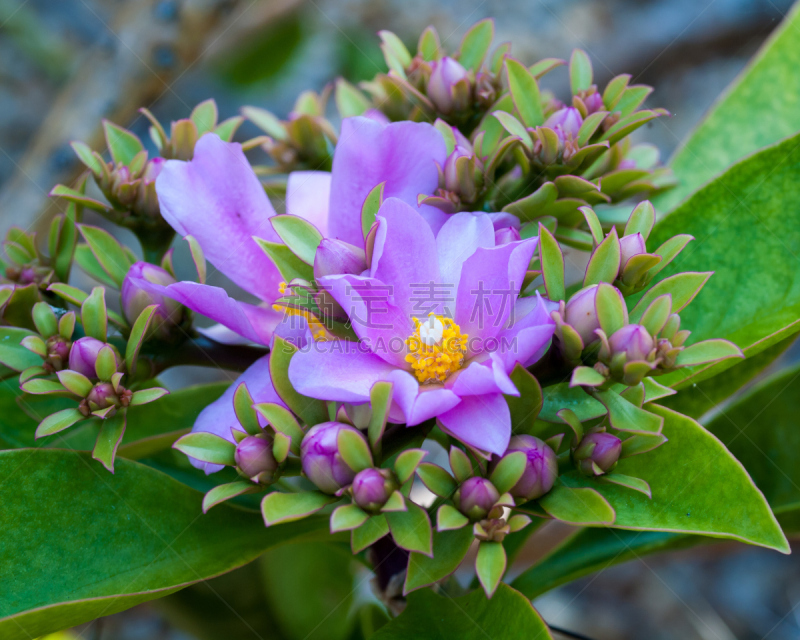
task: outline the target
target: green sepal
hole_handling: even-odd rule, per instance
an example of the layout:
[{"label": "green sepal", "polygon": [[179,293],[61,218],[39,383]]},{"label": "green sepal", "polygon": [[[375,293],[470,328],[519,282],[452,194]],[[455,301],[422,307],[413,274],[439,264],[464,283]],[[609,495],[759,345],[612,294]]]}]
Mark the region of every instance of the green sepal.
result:
[{"label": "green sepal", "polygon": [[652,377],[645,377],[642,382],[645,390],[645,403],[650,402],[654,402],[663,398],[675,395],[677,391],[660,383]]},{"label": "green sepal", "polygon": [[139,353],[142,345],[146,339],[148,330],[154,314],[160,305],[154,304],[144,308],[133,324],[126,346],[125,355],[125,361],[127,370],[130,376],[134,376]]},{"label": "green sepal", "polygon": [[218,485],[206,493],[203,499],[202,506],[202,512],[205,514],[213,507],[223,502],[244,494],[253,492],[258,490],[258,486],[249,481],[242,480],[234,482]]},{"label": "green sepal", "polygon": [[284,243],[296,257],[306,264],[313,267],[316,251],[322,239],[322,234],[310,223],[302,218],[292,215],[277,215],[269,219],[273,228]]},{"label": "green sepal", "polygon": [[88,296],[85,292],[75,287],[61,283],[50,284],[47,290],[54,293],[66,301],[76,305],[77,306],[81,306]]},{"label": "green sepal", "polygon": [[313,272],[313,268],[304,262],[293,253],[286,245],[267,241],[260,238],[254,238],[257,243],[278,269],[285,282],[288,283],[297,278],[309,281],[313,281],[314,277]]},{"label": "green sepal", "polygon": [[660,433],[664,422],[663,417],[651,413],[634,405],[623,398],[617,393],[611,390],[598,391],[593,389],[590,393],[607,408],[610,425],[615,429],[632,433]]},{"label": "green sepal", "polygon": [[722,339],[711,339],[696,343],[685,348],[677,355],[676,362],[676,366],[689,366],[707,363],[734,357],[743,358],[745,357],[740,348],[730,341]]},{"label": "green sepal", "polygon": [[673,313],[678,313],[692,301],[706,283],[712,274],[711,272],[686,272],[671,276],[659,282],[649,289],[630,312],[630,322],[634,323],[638,321],[651,302],[658,297],[667,293],[671,294]]},{"label": "green sepal", "polygon": [[81,235],[88,245],[95,259],[117,288],[121,288],[124,279],[132,263],[124,249],[117,240],[106,231],[97,227],[82,224],[77,226]]},{"label": "green sepal", "polygon": [[95,445],[92,452],[92,458],[99,461],[110,472],[114,473],[114,462],[117,450],[125,432],[127,411],[123,409],[118,411],[112,416],[103,420],[102,419],[100,431],[97,437]]},{"label": "green sepal", "polygon": [[624,302],[615,288],[605,282],[599,283],[596,295],[596,308],[599,322],[603,331],[610,337],[615,332],[628,323],[628,313]]},{"label": "green sepal", "polygon": [[236,447],[233,443],[218,436],[207,432],[194,432],[183,436],[174,443],[173,447],[188,456],[204,462],[229,466],[236,465],[234,456]]},{"label": "green sepal", "polygon": [[254,406],[253,399],[247,387],[246,383],[242,382],[235,390],[233,398],[233,405],[236,416],[239,423],[249,435],[256,435],[261,433],[258,417],[258,413]]},{"label": "green sepal", "polygon": [[623,486],[642,493],[652,500],[652,492],[648,483],[642,479],[622,474],[609,473],[598,477],[598,481]]},{"label": "green sepal", "polygon": [[58,335],[65,340],[71,340],[74,330],[76,322],[76,317],[74,312],[70,311],[63,315],[58,321]]},{"label": "green sepal", "polygon": [[89,245],[85,244],[80,244],[76,246],[74,254],[74,260],[83,271],[94,279],[113,289],[119,289],[119,285],[109,276],[97,260]]},{"label": "green sepal", "polygon": [[86,335],[97,339],[103,342],[107,341],[107,334],[108,318],[106,310],[105,291],[104,287],[94,287],[91,293],[83,302],[81,306],[81,317],[84,330]]},{"label": "green sepal", "polygon": [[406,500],[402,492],[398,490],[392,493],[386,502],[380,510],[385,513],[390,512],[402,512],[407,511]]},{"label": "green sepal", "polygon": [[389,533],[389,527],[384,515],[380,514],[372,517],[366,521],[359,527],[355,529],[351,532],[351,547],[354,554],[359,553]]},{"label": "green sepal", "polygon": [[272,452],[278,464],[282,464],[288,456],[291,448],[292,440],[289,436],[281,432],[277,432],[274,436],[273,441]]},{"label": "green sepal", "polygon": [[110,212],[110,207],[103,203],[85,195],[81,192],[62,185],[57,185],[47,194],[53,197],[63,197],[71,203],[97,211],[104,214]]},{"label": "green sepal", "polygon": [[622,443],[621,458],[628,457],[648,452],[658,447],[667,442],[667,438],[663,434],[657,433],[644,433],[642,434],[635,434],[630,437],[623,440]]},{"label": "green sepal", "polygon": [[543,404],[543,394],[541,386],[536,378],[518,362],[509,376],[519,392],[519,396],[505,395],[504,397],[508,405],[511,417],[512,435],[523,434],[533,434],[535,424]]},{"label": "green sepal", "polygon": [[676,256],[685,248],[688,243],[694,239],[693,236],[686,234],[679,234],[667,240],[654,251],[655,254],[661,256],[662,260],[655,266],[650,269],[649,275],[654,276],[662,270],[673,261]]},{"label": "green sepal", "polygon": [[[438,33],[434,27],[430,25],[422,31],[418,43],[417,54],[427,61],[431,61],[438,60],[441,56],[441,43]],[[462,45],[463,48],[463,40]]]},{"label": "green sepal", "polygon": [[103,120],[103,125],[107,146],[114,162],[118,165],[128,165],[134,158],[139,153],[144,150],[141,142],[138,137],[131,132],[107,120]]},{"label": "green sepal", "polygon": [[469,519],[457,509],[453,506],[448,504],[442,504],[437,511],[437,530],[441,532],[443,531],[454,530],[462,528],[469,524]]},{"label": "green sepal", "polygon": [[512,136],[518,138],[524,147],[530,151],[533,151],[533,140],[523,124],[512,115],[503,111],[495,111],[492,114],[500,123],[505,130]]},{"label": "green sepal", "polygon": [[487,598],[491,598],[500,582],[506,570],[507,560],[506,554],[502,543],[498,542],[481,542],[478,551],[475,563],[475,570],[480,583],[486,594]]},{"label": "green sepal", "polygon": [[571,387],[581,386],[584,387],[599,387],[606,383],[606,378],[592,367],[584,366],[578,366],[573,371],[569,383]]},{"label": "green sepal", "polygon": [[78,141],[74,141],[69,144],[81,162],[97,176],[103,175],[104,163],[93,152],[91,148],[83,142]]},{"label": "green sepal", "polygon": [[376,220],[376,216],[383,201],[383,197],[385,185],[385,181],[375,186],[367,195],[361,209],[362,232],[365,239]]},{"label": "green sepal", "polygon": [[552,517],[571,524],[592,525],[612,525],[615,519],[615,511],[603,496],[593,488],[575,488],[564,485],[559,479],[549,493],[538,500],[539,505]]},{"label": "green sepal", "polygon": [[407,551],[416,552],[432,557],[432,531],[430,522],[427,512],[423,508],[408,500],[406,511],[398,512],[386,512],[385,514],[391,533],[396,544]]},{"label": "green sepal", "polygon": [[532,128],[539,126],[544,122],[544,118],[539,88],[536,79],[523,64],[513,58],[507,57],[505,63],[510,93],[515,107],[525,127]]},{"label": "green sepal", "polygon": [[318,492],[312,491],[311,492],[291,493],[273,492],[266,495],[262,501],[261,506],[262,515],[266,526],[290,522],[304,518],[339,500],[339,498]]},{"label": "green sepal", "polygon": [[592,208],[588,206],[579,207],[579,211],[583,214],[592,237],[594,245],[598,245],[603,241],[604,236],[601,224],[596,214]]},{"label": "green sepal", "polygon": [[649,235],[652,230],[655,223],[655,210],[653,206],[649,201],[645,200],[637,205],[632,212],[630,217],[625,227],[624,234],[626,236],[640,233],[645,241],[648,239]]},{"label": "green sepal", "polygon": [[488,18],[478,22],[470,28],[464,36],[460,44],[458,58],[459,62],[465,69],[469,69],[478,72],[488,52],[494,37],[494,21]]},{"label": "green sepal", "polygon": [[45,418],[37,427],[35,434],[36,439],[57,433],[72,426],[86,417],[77,409],[71,408],[59,411]]},{"label": "green sepal", "polygon": [[459,484],[463,483],[467,479],[473,475],[473,466],[467,454],[456,446],[451,446],[449,454],[449,462],[454,475]]},{"label": "green sepal", "polygon": [[373,466],[373,459],[368,445],[361,433],[350,429],[341,429],[337,437],[337,447],[340,454],[345,463],[356,473]]},{"label": "green sepal", "polygon": [[611,231],[607,236],[594,250],[587,266],[583,286],[585,287],[603,282],[612,283],[616,280],[620,267],[620,245],[618,236],[615,227]]},{"label": "green sepal", "polygon": [[379,455],[381,448],[381,443],[393,397],[393,383],[384,381],[374,383],[370,391],[370,400],[371,414],[368,429],[368,436],[372,451],[375,456]]},{"label": "green sepal", "polygon": [[56,373],[60,383],[69,391],[73,394],[81,398],[85,398],[91,391],[94,385],[87,377],[80,373],[72,370],[65,369]]},{"label": "green sepal", "polygon": [[64,386],[58,382],[44,379],[32,379],[21,385],[22,391],[35,395],[63,394],[67,392]]},{"label": "green sepal", "polygon": [[156,387],[152,387],[150,388],[136,391],[132,394],[129,406],[138,406],[151,403],[171,393],[167,389]]},{"label": "green sepal", "polygon": [[427,453],[427,451],[420,449],[407,449],[398,455],[394,464],[394,470],[401,484],[403,484],[412,478],[420,463]]},{"label": "green sepal", "polygon": [[270,374],[273,385],[280,398],[284,401],[294,414],[298,415],[305,424],[310,427],[328,421],[328,415],[326,406],[324,402],[301,395],[293,387],[288,377],[288,369],[291,358],[297,350],[295,346],[275,335],[272,342],[269,363]]},{"label": "green sepal", "polygon": [[583,426],[576,414],[570,409],[566,408],[558,411],[557,414],[573,431],[575,438],[575,442],[579,442],[582,440],[584,433]]},{"label": "green sepal", "polygon": [[98,378],[103,381],[111,381],[112,376],[117,372],[117,359],[115,351],[112,347],[107,345],[101,348],[98,353],[95,363],[95,369]]},{"label": "green sepal", "polygon": [[517,514],[509,518],[508,522],[509,528],[511,533],[515,533],[522,530],[530,524],[531,524],[532,520],[529,516],[522,514]]},{"label": "green sepal", "polygon": [[472,544],[474,538],[471,528],[463,527],[461,529],[433,532],[433,553],[432,557],[417,552],[410,554],[403,591],[404,595],[417,589],[439,582],[453,573],[458,567],[466,556]]},{"label": "green sepal", "polygon": [[652,336],[656,336],[664,327],[672,311],[672,301],[671,294],[664,294],[654,299],[644,312],[639,322]]},{"label": "green sepal", "polygon": [[21,346],[41,358],[45,358],[47,355],[47,346],[45,342],[41,337],[35,335],[31,335],[23,338],[20,343]]},{"label": "green sepal", "polygon": [[435,464],[431,463],[421,463],[416,470],[417,474],[422,482],[431,492],[440,497],[445,498],[451,497],[455,492],[458,486],[455,480],[446,470]]},{"label": "green sepal", "polygon": [[340,505],[332,512],[330,520],[330,530],[332,534],[343,531],[351,531],[363,525],[371,517],[355,504]]},{"label": "green sepal", "polygon": [[44,338],[48,338],[58,333],[58,320],[50,305],[45,302],[38,302],[33,306],[32,313],[32,319],[35,326],[40,335]]},{"label": "green sepal", "polygon": [[581,91],[589,89],[593,81],[593,73],[591,61],[586,53],[580,49],[576,49],[572,52],[569,64],[570,85],[572,94],[575,95]]},{"label": "green sepal", "polygon": [[273,403],[261,403],[254,405],[255,411],[262,415],[273,428],[276,432],[281,433],[288,437],[291,442],[291,452],[298,456],[300,452],[300,447],[304,434],[303,430],[291,412],[280,405]]},{"label": "green sepal", "polygon": [[539,227],[539,247],[543,276],[548,297],[554,303],[565,299],[564,274],[564,258],[558,243],[552,234],[540,222]]},{"label": "green sepal", "polygon": [[501,459],[492,472],[489,479],[501,495],[507,492],[519,481],[525,470],[527,462],[527,455],[523,452],[520,451],[507,454]]}]

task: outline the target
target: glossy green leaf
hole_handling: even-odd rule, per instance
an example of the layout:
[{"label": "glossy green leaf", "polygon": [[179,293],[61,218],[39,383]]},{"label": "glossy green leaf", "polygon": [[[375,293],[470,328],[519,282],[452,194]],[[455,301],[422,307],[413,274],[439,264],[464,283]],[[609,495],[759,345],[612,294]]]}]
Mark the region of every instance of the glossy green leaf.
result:
[{"label": "glossy green leaf", "polygon": [[92,452],[92,457],[103,464],[108,471],[114,472],[114,463],[117,450],[122,439],[126,428],[126,412],[122,410],[118,410],[112,417],[101,420],[101,426],[95,446]]},{"label": "glossy green leaf", "polygon": [[117,165],[128,165],[138,153],[144,150],[139,138],[129,131],[107,120],[103,120],[103,124],[106,142],[110,153],[114,161]]},{"label": "glossy green leaf", "polygon": [[800,130],[800,113],[795,100],[786,97],[800,95],[800,78],[796,72],[800,62],[800,48],[797,44],[800,27],[800,6],[796,4],[740,75],[734,80],[694,131],[676,152],[670,163],[679,184],[676,188],[668,191],[655,201],[659,211],[668,211],[701,186],[743,158]]},{"label": "glossy green leaf", "polygon": [[449,454],[449,460],[451,468],[456,479],[460,484],[468,478],[472,476],[474,472],[473,465],[470,459],[464,451],[455,446],[451,446]]},{"label": "glossy green leaf", "polygon": [[409,551],[415,551],[430,556],[432,552],[432,531],[427,512],[421,507],[410,501],[406,501],[407,511],[395,511],[384,513],[392,535],[397,545]]},{"label": "glossy green leaf", "polygon": [[311,266],[296,256],[286,245],[268,241],[258,238],[254,238],[257,243],[278,269],[285,282],[289,283],[292,279],[299,278],[309,281],[313,281],[313,270]]},{"label": "glossy green leaf", "polygon": [[288,135],[281,121],[271,113],[263,109],[255,107],[246,106],[241,109],[243,115],[271,137],[279,141],[287,140]]},{"label": "glossy green leaf", "polygon": [[70,427],[86,417],[76,408],[69,408],[55,413],[48,416],[42,421],[36,430],[36,437],[38,438],[54,434]]},{"label": "glossy green leaf", "polygon": [[369,519],[351,533],[351,547],[353,553],[359,553],[368,547],[376,541],[389,533],[389,527],[384,515],[380,514]]},{"label": "glossy green leaf", "polygon": [[433,557],[418,553],[411,553],[403,592],[406,594],[444,579],[456,570],[468,552],[474,540],[473,532],[471,527],[463,527],[456,530],[433,532]]},{"label": "glossy green leaf", "polygon": [[[299,456],[299,449],[304,433],[294,416],[286,408],[274,403],[261,403],[254,406],[257,412],[264,417],[267,421],[276,431],[284,434],[290,438],[292,452]],[[261,431],[256,420],[256,428],[258,431],[251,432],[256,433]]]},{"label": "glossy green leaf", "polygon": [[364,94],[351,84],[342,78],[336,79],[335,92],[335,102],[340,115],[343,118],[358,116],[362,115],[371,105],[371,104]]},{"label": "glossy green leaf", "polygon": [[578,419],[582,422],[605,415],[608,411],[599,401],[591,397],[579,387],[570,387],[568,382],[543,387],[543,403],[540,418],[550,423],[562,424],[562,420],[558,417],[558,412],[562,409],[569,409],[574,412]]},{"label": "glossy green leaf", "polygon": [[461,640],[484,640],[488,637],[533,640],[553,640],[547,626],[526,597],[507,585],[501,583],[490,601],[480,589],[463,596],[440,595],[430,590],[418,591],[409,594],[407,607],[402,614],[371,636],[370,640],[450,640],[454,638]]},{"label": "glossy green leaf", "polygon": [[82,236],[89,246],[97,262],[119,289],[131,265],[130,259],[118,241],[105,230],[88,225],[79,225],[78,228]]},{"label": "glossy green leaf", "polygon": [[341,429],[337,437],[337,446],[340,454],[345,463],[356,473],[373,466],[373,462],[369,446],[361,433],[350,429]]},{"label": "glossy green leaf", "polygon": [[376,220],[376,216],[383,201],[383,197],[385,182],[382,182],[377,185],[368,193],[362,206],[361,215],[362,229],[363,235],[365,239]]},{"label": "glossy green leaf", "polygon": [[599,492],[591,488],[579,488],[566,485],[559,479],[553,489],[539,500],[539,504],[550,516],[568,523],[577,524],[610,525],[615,521],[615,510]]},{"label": "glossy green leaf", "polygon": [[660,433],[664,419],[657,414],[637,407],[612,390],[598,391],[594,390],[592,395],[607,408],[611,426],[619,430],[634,433]]},{"label": "glossy green leaf", "polygon": [[153,315],[160,305],[154,304],[144,308],[134,323],[126,345],[125,356],[125,360],[128,373],[132,376],[135,374],[138,357],[141,347],[145,340]]},{"label": "glossy green leaf", "polygon": [[314,491],[298,493],[285,493],[277,492],[269,493],[262,501],[261,509],[265,524],[271,526],[291,522],[302,519],[320,510],[326,506],[339,500],[339,498]]},{"label": "glossy green leaf", "polygon": [[569,65],[570,85],[572,94],[574,95],[581,91],[589,88],[593,81],[593,73],[591,61],[586,53],[580,49],[575,49],[572,53]]},{"label": "glossy green leaf", "polygon": [[218,119],[218,111],[216,103],[213,99],[209,99],[200,103],[194,107],[190,115],[190,119],[195,123],[198,133],[198,137],[207,132],[212,131],[216,126]]},{"label": "glossy green leaf", "polygon": [[564,258],[557,241],[545,226],[539,223],[539,243],[540,257],[545,285],[549,299],[553,301],[565,300],[564,269]]},{"label": "glossy green leaf", "polygon": [[41,357],[22,346],[21,343],[26,337],[35,336],[33,332],[26,329],[11,327],[0,327],[0,363],[5,366],[16,371],[23,371],[29,367],[41,365],[42,361]]},{"label": "glossy green leaf", "polygon": [[184,436],[175,442],[174,448],[189,456],[208,463],[226,465],[235,465],[234,459],[235,445],[231,442],[211,433],[203,432],[194,432]]},{"label": "glossy green leaf", "polygon": [[340,505],[332,512],[330,522],[330,529],[332,533],[343,531],[350,531],[361,526],[371,516],[354,504]]},{"label": "glossy green leaf", "polygon": [[431,492],[440,497],[448,498],[454,494],[457,488],[456,480],[443,468],[433,463],[422,463],[417,467],[416,471],[420,479]]},{"label": "glossy green leaf", "polygon": [[370,403],[371,413],[368,428],[368,437],[373,453],[377,455],[380,450],[380,442],[385,429],[389,411],[391,407],[393,395],[393,384],[388,382],[381,381],[374,384],[370,391]]},{"label": "glossy green leaf", "polygon": [[677,366],[689,366],[711,362],[734,357],[742,358],[743,355],[740,349],[730,341],[717,339],[712,339],[693,344],[687,347],[678,354],[676,361]]},{"label": "glossy green leaf", "polygon": [[498,542],[481,542],[479,545],[475,565],[477,577],[487,596],[491,598],[500,582],[507,566],[507,557],[502,543]]},{"label": "glossy green leaf", "polygon": [[394,470],[401,484],[407,482],[414,474],[421,461],[427,453],[424,449],[407,449],[398,455],[394,464]]},{"label": "glossy green leaf", "polygon": [[505,62],[510,93],[516,109],[524,125],[529,128],[537,127],[544,122],[544,118],[539,89],[536,79],[523,64],[512,58],[506,58]]},{"label": "glossy green leaf", "polygon": [[107,340],[107,334],[108,318],[106,310],[105,291],[104,287],[94,287],[90,295],[86,298],[81,306],[81,317],[84,330],[87,335],[103,342]]},{"label": "glossy green leaf", "polygon": [[444,531],[460,529],[469,524],[469,519],[453,506],[449,504],[442,504],[437,511],[437,524],[436,529],[441,532]]},{"label": "glossy green leaf", "polygon": [[670,294],[672,303],[672,313],[678,313],[691,303],[712,276],[712,272],[685,272],[668,277],[652,286],[638,302],[630,312],[630,322],[635,323],[639,320],[645,311],[654,300],[662,295]]},{"label": "glossy green leaf", "polygon": [[207,513],[209,509],[223,502],[243,494],[258,490],[258,486],[246,480],[241,480],[235,482],[218,485],[212,489],[204,496],[202,506],[203,513]]},{"label": "glossy green leaf", "polygon": [[[115,475],[109,474],[87,455],[63,450],[18,450],[0,452],[0,478],[8,481],[0,483],[0,500],[5,514],[17,524],[5,530],[0,553],[5,588],[0,593],[0,636],[9,640],[28,640],[123,610],[250,562],[266,549],[298,536],[328,537],[326,518],[313,518],[302,523],[266,529],[259,515],[223,505],[200,518],[202,495],[159,472],[134,462],[117,459]],[[95,532],[92,544],[87,544],[87,532]]]},{"label": "glossy green leaf", "polygon": [[491,19],[485,19],[478,22],[470,28],[464,36],[459,49],[459,55],[458,59],[461,65],[467,69],[471,69],[477,73],[481,66],[490,48],[494,35],[494,21]]},{"label": "glossy green leaf", "polygon": [[525,470],[527,463],[527,457],[525,453],[521,451],[516,452],[505,455],[495,467],[491,474],[489,479],[501,495],[510,490],[518,482]]},{"label": "glossy green leaf", "polygon": [[618,290],[605,281],[599,283],[596,295],[596,308],[601,327],[608,337],[612,336],[615,332],[623,326],[628,323],[628,313],[623,300],[621,298]]},{"label": "glossy green leaf", "polygon": [[285,245],[301,260],[307,264],[313,266],[316,250],[322,240],[322,235],[312,224],[300,217],[291,215],[279,215],[269,218],[272,226]]},{"label": "glossy green leaf", "polygon": [[594,250],[587,266],[583,286],[585,287],[603,282],[608,283],[612,283],[616,280],[620,265],[620,245],[618,236],[615,227],[600,244]]}]

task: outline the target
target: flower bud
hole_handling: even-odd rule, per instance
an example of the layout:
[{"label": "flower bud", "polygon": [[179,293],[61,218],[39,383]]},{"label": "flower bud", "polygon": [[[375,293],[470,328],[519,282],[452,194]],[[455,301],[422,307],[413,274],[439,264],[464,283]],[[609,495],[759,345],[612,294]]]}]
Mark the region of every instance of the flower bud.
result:
[{"label": "flower bud", "polygon": [[352,485],[353,499],[358,506],[369,513],[377,513],[386,502],[392,493],[399,488],[390,470],[369,468],[361,471],[355,476]]},{"label": "flower bud", "polygon": [[521,238],[519,231],[513,227],[505,227],[495,231],[495,246],[505,245],[511,242],[519,241]]},{"label": "flower bud", "polygon": [[456,103],[454,93],[456,84],[467,78],[467,71],[460,63],[449,57],[445,57],[432,63],[432,70],[427,89],[427,94],[437,110],[444,114],[448,114],[453,111]]},{"label": "flower bud", "polygon": [[579,335],[585,347],[597,340],[595,330],[601,328],[596,309],[596,297],[598,286],[593,285],[574,293],[566,304],[564,321],[572,327]]},{"label": "flower bud", "polygon": [[69,369],[77,372],[91,379],[97,378],[95,366],[98,355],[101,349],[106,346],[110,346],[114,352],[118,371],[121,366],[122,360],[116,348],[113,346],[91,337],[83,337],[74,342],[70,350],[69,357]]},{"label": "flower bud", "polygon": [[620,438],[606,432],[593,432],[585,435],[573,453],[573,457],[581,472],[587,475],[596,475],[595,465],[604,473],[612,469],[616,464],[621,454],[622,444]]},{"label": "flower bud", "polygon": [[648,331],[643,326],[636,324],[630,324],[624,326],[616,331],[609,339],[609,345],[612,356],[621,353],[625,353],[627,362],[647,360],[648,355],[655,348],[655,341]]},{"label": "flower bud", "polygon": [[324,238],[318,246],[314,259],[314,276],[318,278],[329,275],[360,274],[367,268],[364,250],[340,240]]},{"label": "flower bud", "polygon": [[343,430],[350,430],[358,434],[363,438],[361,432],[349,425],[336,422],[327,422],[312,427],[306,434],[301,445],[301,461],[303,472],[323,493],[334,494],[341,488],[351,484],[356,474],[344,461],[338,450],[338,435]]},{"label": "flower bud", "polygon": [[520,435],[511,438],[506,454],[520,451],[525,453],[527,457],[526,466],[522,476],[510,491],[513,496],[530,500],[538,498],[550,491],[558,474],[558,466],[555,452],[541,439],[528,435]]},{"label": "flower bud", "polygon": [[640,232],[632,235],[626,235],[620,239],[620,250],[621,254],[620,267],[620,271],[622,271],[630,258],[647,252],[644,239]]},{"label": "flower bud", "polygon": [[247,436],[237,444],[234,457],[237,466],[242,475],[255,481],[267,483],[272,480],[279,465],[273,456],[272,443],[266,438],[258,436]]},{"label": "flower bud", "polygon": [[46,343],[47,353],[44,367],[51,372],[62,371],[67,365],[70,352],[71,343],[59,335],[54,335],[47,339]]},{"label": "flower bud", "polygon": [[556,111],[548,117],[543,126],[553,129],[562,141],[568,138],[576,138],[583,123],[583,119],[578,109],[571,107],[565,107]]},{"label": "flower bud", "polygon": [[174,325],[181,321],[183,313],[183,308],[181,304],[163,295],[147,284],[167,286],[177,281],[165,270],[158,266],[143,262],[136,262],[130,268],[124,279],[121,290],[122,306],[123,312],[129,323],[133,324],[146,307],[155,304],[159,305],[151,322],[149,333],[154,334],[163,339],[168,338]]},{"label": "flower bud", "polygon": [[481,477],[471,477],[464,481],[454,496],[454,501],[460,511],[465,515],[474,520],[481,520],[487,516],[500,497],[499,492],[489,480]]},{"label": "flower bud", "polygon": [[104,382],[95,385],[86,398],[93,410],[104,409],[114,405],[118,405],[119,397],[110,383]]},{"label": "flower bud", "polygon": [[594,91],[588,95],[584,96],[583,101],[586,107],[588,115],[604,109],[604,103],[601,94],[596,91]]},{"label": "flower bud", "polygon": [[457,160],[462,157],[469,158],[474,154],[468,149],[461,146],[456,146],[445,161],[443,172],[444,176],[444,188],[448,191],[458,193],[461,189],[462,182],[459,175],[458,166]]}]

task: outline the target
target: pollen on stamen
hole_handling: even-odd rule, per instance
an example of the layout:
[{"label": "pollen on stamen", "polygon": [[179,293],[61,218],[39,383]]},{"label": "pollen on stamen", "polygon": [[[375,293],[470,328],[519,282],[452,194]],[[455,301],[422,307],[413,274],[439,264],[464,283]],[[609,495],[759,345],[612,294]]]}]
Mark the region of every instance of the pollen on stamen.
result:
[{"label": "pollen on stamen", "polygon": [[468,335],[461,333],[460,328],[452,319],[439,315],[430,314],[428,320],[421,322],[414,317],[415,331],[406,341],[408,352],[405,359],[411,366],[414,374],[421,384],[441,383],[463,366]]},{"label": "pollen on stamen", "polygon": [[[284,304],[276,303],[271,306],[274,310],[282,312],[288,316],[301,316],[305,318],[312,333],[314,341],[319,342],[324,342],[331,339],[331,335],[323,323],[312,313],[306,309],[291,306]],[[279,291],[281,295],[285,295],[288,288],[286,281],[279,284]]]}]

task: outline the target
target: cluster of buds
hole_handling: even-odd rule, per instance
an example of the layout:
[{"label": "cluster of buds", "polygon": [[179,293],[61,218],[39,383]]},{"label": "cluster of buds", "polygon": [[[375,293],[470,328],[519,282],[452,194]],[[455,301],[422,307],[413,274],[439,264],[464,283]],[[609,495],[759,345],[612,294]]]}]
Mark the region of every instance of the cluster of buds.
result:
[{"label": "cluster of buds", "polygon": [[303,92],[298,98],[286,121],[282,121],[270,112],[258,107],[243,107],[242,114],[267,134],[244,143],[243,148],[248,149],[260,145],[276,164],[272,167],[256,167],[258,173],[287,173],[299,169],[331,171],[333,151],[338,137],[334,128],[325,117],[325,109],[331,88],[327,88],[320,94],[310,91]]},{"label": "cluster of buds", "polygon": [[48,303],[38,302],[32,308],[32,319],[39,335],[31,335],[26,337],[21,341],[21,345],[42,358],[41,370],[37,367],[26,370],[22,377],[26,379],[43,374],[51,374],[67,368],[71,356],[72,338],[76,320],[74,312],[65,313],[59,318]]}]

